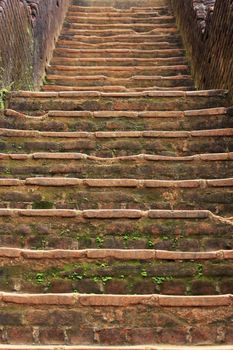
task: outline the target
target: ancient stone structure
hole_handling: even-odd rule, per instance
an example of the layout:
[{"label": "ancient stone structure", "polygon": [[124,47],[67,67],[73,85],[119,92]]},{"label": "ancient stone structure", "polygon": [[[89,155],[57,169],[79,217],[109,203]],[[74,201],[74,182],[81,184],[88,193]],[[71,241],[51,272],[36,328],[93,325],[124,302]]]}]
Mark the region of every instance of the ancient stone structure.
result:
[{"label": "ancient stone structure", "polygon": [[[233,343],[233,236],[232,202],[233,194],[232,161],[232,112],[225,84],[230,87],[226,80],[220,82],[222,89],[213,89],[218,83],[215,79],[211,90],[197,90],[191,74],[191,62],[187,57],[169,0],[71,0],[61,32],[50,61],[46,68],[46,77],[40,91],[15,91],[9,94],[0,119],[0,263],[0,350],[47,350],[64,349],[187,350],[191,346],[209,344],[208,350],[229,350]],[[22,12],[32,25],[29,33],[38,40],[33,49],[35,76],[39,77],[45,61],[38,63],[36,57],[42,53],[45,58],[52,47],[51,40],[60,24],[60,20],[52,24],[51,34],[36,24],[45,2],[27,1],[29,12]],[[174,10],[188,51],[192,41],[191,25],[187,23],[187,34],[184,29],[186,18],[181,17],[180,1],[174,1]],[[200,13],[190,0],[193,17],[189,17],[198,27],[197,40],[201,41]],[[231,29],[230,25],[225,31],[226,40],[218,45],[224,49]],[[212,18],[222,8],[217,0]],[[197,77],[197,58],[193,52],[194,70]],[[204,14],[207,34],[209,17]],[[22,54],[27,59],[27,51],[22,44]],[[62,18],[65,7],[58,10]],[[228,66],[224,69],[232,75],[232,70]],[[19,6],[25,11],[26,1]],[[25,32],[17,33],[17,40]],[[50,12],[44,18],[52,17]]]},{"label": "ancient stone structure", "polygon": [[[193,73],[196,84],[200,88],[226,88],[230,91],[229,96],[232,103],[233,99],[233,72],[232,68],[233,64],[233,25],[232,27],[233,18],[232,1],[228,0],[224,1],[220,0],[210,1],[203,1],[211,6],[201,5],[196,1],[193,8],[193,0],[172,0],[172,2],[178,25],[187,50],[192,61]],[[214,4],[214,12],[213,9],[213,2]]]},{"label": "ancient stone structure", "polygon": [[0,70],[0,86],[7,87],[11,86],[16,89],[22,88],[27,89],[32,89],[39,86],[44,72],[45,66],[50,60],[52,50],[59,34],[66,10],[70,2],[66,0],[0,0]]}]

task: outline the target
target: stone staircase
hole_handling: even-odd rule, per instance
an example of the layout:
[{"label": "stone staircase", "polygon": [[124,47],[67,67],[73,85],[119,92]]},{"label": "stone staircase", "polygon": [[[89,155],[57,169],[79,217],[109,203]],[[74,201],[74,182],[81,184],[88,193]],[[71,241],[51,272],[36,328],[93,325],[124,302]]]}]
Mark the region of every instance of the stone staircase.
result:
[{"label": "stone staircase", "polygon": [[0,177],[0,259],[1,263],[0,274],[0,346],[0,350],[104,349],[127,350],[146,349],[169,350],[196,349],[195,345],[210,345],[197,348],[232,350],[233,339],[232,323],[233,283],[233,220],[232,209],[233,189],[232,166],[232,109],[228,106],[227,91],[217,90],[196,91],[190,73],[190,69],[169,3],[165,0],[72,0],[41,92],[18,91],[10,94],[4,114],[0,119],[1,150]]}]

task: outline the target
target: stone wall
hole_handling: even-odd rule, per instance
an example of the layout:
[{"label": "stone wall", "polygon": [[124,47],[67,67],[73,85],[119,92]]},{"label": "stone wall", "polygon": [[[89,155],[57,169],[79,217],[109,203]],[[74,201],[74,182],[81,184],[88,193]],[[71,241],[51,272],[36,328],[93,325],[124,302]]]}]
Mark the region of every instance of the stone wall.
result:
[{"label": "stone wall", "polygon": [[177,20],[183,39],[185,45],[192,62],[193,72],[196,84],[198,88],[222,88],[230,90],[230,97],[233,101],[233,24],[233,0],[171,0]]},{"label": "stone wall", "polygon": [[60,30],[69,2],[68,0],[0,0],[0,87],[9,87],[11,84],[13,89],[31,89],[39,87],[40,82],[44,72],[45,64],[49,61],[51,53]]}]

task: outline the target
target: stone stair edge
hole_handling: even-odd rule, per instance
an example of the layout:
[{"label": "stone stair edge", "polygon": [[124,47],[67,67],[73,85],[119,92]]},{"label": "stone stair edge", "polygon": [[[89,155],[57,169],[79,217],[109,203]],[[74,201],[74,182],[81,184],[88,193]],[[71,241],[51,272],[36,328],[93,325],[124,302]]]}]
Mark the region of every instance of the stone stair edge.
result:
[{"label": "stone stair edge", "polygon": [[194,252],[172,251],[161,250],[145,249],[92,249],[74,250],[62,249],[40,250],[35,250],[18,248],[0,247],[0,258],[3,259],[37,260],[52,259],[64,259],[68,260],[77,259],[113,259],[126,261],[131,260],[147,260],[151,261],[156,260],[177,260],[181,261],[186,260],[198,261],[203,260],[233,260],[233,250],[222,250],[214,251]]},{"label": "stone stair edge", "polygon": [[186,345],[188,346],[182,345],[178,346],[174,345],[149,345],[121,346],[107,346],[101,345],[103,346],[93,345],[94,346],[82,345],[73,346],[65,345],[14,345],[0,344],[0,350],[232,350],[233,348],[231,345],[199,345],[195,346],[191,345]]},{"label": "stone stair edge", "polygon": [[0,350],[232,350],[233,348],[231,345],[208,345],[200,346],[202,345],[192,346],[189,345],[185,346],[159,345],[148,345],[142,346],[144,345],[134,346],[106,346],[102,345],[98,346],[78,345],[77,346],[57,345],[0,345]]},{"label": "stone stair edge", "polygon": [[147,111],[143,112],[137,111],[70,111],[56,110],[52,110],[41,116],[31,116],[24,113],[13,110],[8,108],[4,110],[4,115],[8,117],[23,118],[37,121],[38,120],[43,120],[47,117],[69,117],[74,118],[78,117],[109,118],[146,118],[180,118],[189,117],[206,116],[204,117],[211,116],[224,115],[228,114],[228,111],[231,111],[231,108],[221,107],[217,107],[215,108],[205,108],[196,110],[176,111]]},{"label": "stone stair edge", "polygon": [[123,178],[115,179],[98,179],[93,178],[83,179],[78,178],[54,177],[44,177],[30,177],[23,180],[15,178],[0,178],[0,188],[6,186],[46,186],[50,187],[69,186],[103,187],[109,187],[152,188],[201,188],[232,187],[233,185],[233,178],[215,179],[201,179],[179,180],[166,180],[140,179],[142,180],[134,179]]},{"label": "stone stair edge", "polygon": [[206,296],[171,296],[154,294],[146,295],[113,295],[79,294],[78,293],[42,294],[14,293],[0,292],[0,303],[7,304],[32,305],[49,305],[72,306],[78,306],[82,307],[89,306],[99,306],[106,307],[110,306],[117,307],[122,307],[141,305],[147,305],[153,307],[198,307],[202,308],[232,306],[233,302],[233,295],[231,294]]},{"label": "stone stair edge", "polygon": [[188,156],[169,156],[146,154],[139,154],[130,156],[126,156],[112,157],[110,158],[93,156],[83,153],[71,153],[63,152],[65,153],[54,152],[38,152],[36,153],[25,153],[19,154],[15,153],[0,153],[0,160],[16,160],[23,161],[32,159],[36,160],[41,159],[47,159],[54,160],[58,159],[79,160],[85,160],[109,162],[120,161],[144,161],[142,160],[151,161],[206,161],[233,161],[233,152],[223,153],[213,153],[199,154]]},{"label": "stone stair edge", "polygon": [[33,97],[37,98],[62,97],[105,97],[161,97],[199,97],[221,96],[225,96],[228,94],[228,90],[218,89],[213,90],[181,91],[177,90],[169,91],[153,91],[139,92],[109,93],[94,91],[72,92],[63,91],[57,92],[30,91],[18,91],[12,92],[7,96],[14,97],[21,97],[28,98]]},{"label": "stone stair edge", "polygon": [[159,131],[155,130],[137,131],[98,131],[94,132],[80,131],[63,131],[59,132],[55,131],[46,131],[32,130],[16,129],[0,128],[0,136],[7,137],[23,137],[36,138],[40,137],[49,138],[83,138],[87,139],[110,138],[171,138],[178,138],[205,137],[218,137],[233,136],[233,128],[226,128],[216,129],[202,130],[186,131],[188,130],[180,131]]},{"label": "stone stair edge", "polygon": [[14,216],[37,217],[56,217],[71,218],[77,217],[89,219],[110,219],[127,218],[134,219],[147,218],[156,219],[160,218],[175,219],[198,219],[213,218],[225,221],[227,222],[231,220],[231,218],[225,218],[214,215],[211,211],[207,210],[149,210],[145,211],[132,209],[96,209],[82,210],[84,211],[73,209],[10,209],[0,208],[0,217]]}]

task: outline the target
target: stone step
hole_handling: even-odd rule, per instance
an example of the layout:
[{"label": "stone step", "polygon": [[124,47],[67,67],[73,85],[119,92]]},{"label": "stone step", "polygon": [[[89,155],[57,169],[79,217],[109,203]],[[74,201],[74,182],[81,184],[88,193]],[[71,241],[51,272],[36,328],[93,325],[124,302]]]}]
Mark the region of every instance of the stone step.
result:
[{"label": "stone step", "polygon": [[124,44],[129,42],[134,43],[140,44],[147,43],[160,43],[165,41],[169,43],[176,44],[178,43],[180,46],[181,40],[180,35],[173,33],[167,33],[165,34],[142,35],[136,34],[130,35],[114,35],[107,37],[94,36],[78,35],[74,35],[70,36],[66,34],[61,34],[58,42],[61,40],[67,40],[72,41],[75,43],[93,44],[97,45],[102,44],[106,44],[114,42],[118,45]]},{"label": "stone step", "polygon": [[152,50],[130,49],[132,50],[126,49],[81,49],[81,50],[73,48],[56,48],[54,51],[54,57],[65,57],[69,58],[74,57],[79,58],[96,58],[100,57],[109,59],[110,58],[124,57],[125,58],[149,58],[151,61],[153,58],[174,57],[184,56],[185,51],[182,49],[172,48],[174,49],[164,49]]},{"label": "stone step", "polygon": [[226,250],[233,249],[232,229],[233,220],[221,217],[205,210],[184,210],[180,211],[174,210],[151,210],[147,211],[131,210],[88,210],[82,211],[74,210],[48,209],[49,205],[44,200],[43,204],[45,209],[0,209],[0,243],[2,247],[14,248],[24,248],[38,250],[49,249],[97,249],[101,248],[110,249],[155,249],[173,251],[187,251],[191,252],[200,251]]},{"label": "stone step", "polygon": [[87,7],[74,6],[70,5],[67,12],[67,17],[71,16],[75,16],[79,18],[101,18],[106,17],[109,21],[112,19],[118,19],[119,22],[123,18],[141,19],[146,20],[159,17],[170,16],[174,16],[171,8],[165,7],[161,7],[145,9],[141,9],[141,10],[134,8],[128,10],[124,9],[123,11],[112,8],[113,9],[105,8],[102,10],[95,8],[95,9]]},{"label": "stone step", "polygon": [[216,129],[229,127],[233,127],[233,121],[228,113],[228,109],[224,107],[215,108],[189,111],[152,111],[148,112],[126,111],[101,111],[97,112],[87,111],[50,111],[42,115],[33,114],[29,115],[9,109],[5,110],[4,115],[0,119],[0,128],[19,129],[23,130],[60,131],[115,131],[119,130],[123,131],[132,130],[203,130],[212,128]]},{"label": "stone step", "polygon": [[74,24],[79,24],[79,25],[83,24],[96,25],[100,24],[100,25],[104,24],[106,25],[117,24],[121,25],[122,24],[126,24],[130,25],[131,24],[135,25],[140,24],[152,24],[175,23],[175,17],[171,15],[156,16],[156,12],[153,17],[146,14],[143,16],[138,16],[137,14],[129,13],[124,15],[119,13],[118,17],[115,13],[112,14],[110,13],[106,15],[105,12],[102,16],[94,14],[92,15],[90,14],[88,15],[84,13],[78,13],[78,14],[73,11],[70,11],[67,13],[65,25]]},{"label": "stone step", "polygon": [[[42,91],[55,92],[55,91],[60,92],[66,91],[75,92],[73,91],[78,92],[87,91],[87,88],[89,91],[108,92],[106,93],[117,92],[141,92],[145,91],[145,87],[141,87],[127,88],[124,86],[117,85],[89,86],[76,86],[58,85],[48,84],[50,85],[45,85],[42,87]],[[150,87],[146,88],[152,91],[177,91],[177,89],[181,90],[182,91],[190,91],[194,90],[195,87],[191,85],[189,86],[183,86],[167,87],[155,86],[157,85]]]},{"label": "stone step", "polygon": [[73,66],[49,65],[47,68],[47,74],[49,75],[51,74],[71,76],[79,75],[80,76],[98,75],[99,74],[108,77],[126,78],[130,78],[136,75],[140,75],[149,76],[159,74],[163,76],[171,76],[179,74],[184,75],[189,73],[189,68],[187,65],[161,66],[138,66],[134,67],[128,66]]},{"label": "stone step", "polygon": [[136,152],[164,155],[184,156],[202,152],[207,153],[227,152],[232,151],[232,142],[233,128],[220,129],[187,131],[122,131],[104,132],[100,131],[96,132],[58,132],[30,130],[0,129],[1,143],[1,150],[9,153],[12,152],[18,153],[37,152],[43,151],[48,152],[85,152],[91,155],[105,157],[132,155]]},{"label": "stone step", "polygon": [[105,11],[123,12],[128,11],[134,12],[149,11],[155,11],[161,8],[170,8],[170,4],[168,0],[149,0],[137,1],[135,4],[135,0],[129,0],[126,2],[123,0],[116,0],[118,1],[112,0],[86,0],[81,3],[80,0],[74,0],[71,4],[70,8],[76,8],[81,11],[90,12],[99,12],[103,13]]},{"label": "stone step", "polygon": [[0,174],[2,178],[17,177],[24,179],[29,176],[64,176],[84,178],[88,177],[109,178],[122,178],[120,177],[144,179],[142,178],[155,179],[165,179],[169,180],[176,179],[189,179],[191,173],[193,178],[202,178],[215,179],[223,177],[232,177],[232,163],[233,157],[232,153],[213,154],[204,154],[181,157],[164,156],[144,154],[139,154],[131,156],[104,158],[92,156],[82,153],[45,153],[23,154],[1,154],[0,156],[1,161]]},{"label": "stone step", "polygon": [[156,50],[163,49],[172,49],[174,48],[181,49],[182,47],[181,43],[177,42],[162,41],[154,42],[145,42],[133,43],[129,41],[127,42],[118,42],[112,41],[101,43],[96,43],[81,42],[77,40],[67,40],[59,39],[56,46],[58,48],[64,48],[87,49],[113,49],[111,48],[124,49]]},{"label": "stone step", "polygon": [[139,28],[126,29],[128,28],[122,29],[114,29],[116,28],[110,29],[85,29],[65,28],[64,26],[61,32],[61,35],[72,36],[84,36],[82,35],[93,37],[91,36],[96,36],[106,38],[117,35],[127,35],[129,40],[131,35],[133,36],[137,34],[138,35],[142,37],[144,40],[144,35],[148,36],[153,35],[161,35],[169,33],[174,34],[172,33],[178,34],[178,32],[177,27],[173,26],[171,27],[161,27],[149,28],[146,30],[141,29],[142,30],[141,32]]},{"label": "stone step", "polygon": [[169,295],[201,295],[232,294],[233,286],[232,282],[233,274],[232,264],[233,250],[226,250],[206,252],[176,252],[147,249],[132,250],[106,249],[64,250],[33,250],[1,247],[0,251],[1,269],[1,290],[6,292],[35,293],[84,293],[128,295],[136,294],[143,295],[159,293]]},{"label": "stone step", "polygon": [[147,7],[145,6],[140,8],[136,7],[126,8],[123,9],[111,7],[111,8],[107,7],[95,6],[97,7],[91,6],[82,6],[74,5],[70,4],[68,11],[68,15],[70,13],[74,13],[80,16],[93,16],[93,15],[102,17],[103,15],[108,16],[124,17],[128,15],[129,16],[144,16],[142,17],[159,16],[163,15],[166,13],[171,13],[171,7],[169,6],[157,6],[153,6]]},{"label": "stone step", "polygon": [[156,88],[156,90],[164,89],[182,89],[183,87],[190,88],[190,90],[195,89],[191,75],[164,76],[137,76],[130,78],[122,79],[124,78],[111,78],[103,76],[73,76],[56,75],[52,74],[47,76],[47,80],[45,85],[42,87],[45,91],[48,89],[48,85],[50,86],[49,90],[57,91],[65,91],[68,87],[70,91],[85,91],[88,89],[92,91],[99,91],[103,88],[109,88],[111,92],[111,90],[119,86],[120,90],[115,91],[134,91],[138,89],[145,92],[145,89],[152,89]]},{"label": "stone step", "polygon": [[[114,344],[117,350],[123,349],[117,345],[125,344],[125,350],[129,350],[126,345],[141,344],[180,344],[175,350],[186,349],[179,346],[183,344],[188,344],[188,349],[193,349],[192,344],[217,344],[221,342],[231,345],[232,333],[231,325],[224,320],[232,317],[232,295],[206,296],[185,296],[147,295],[142,296],[118,295],[91,295],[72,293],[74,294],[35,294],[1,293],[1,307],[4,311],[5,319],[3,327],[3,333],[9,344],[38,344],[40,349],[43,344],[73,345],[83,343],[94,346],[98,345],[110,349],[109,345]],[[207,346],[208,350],[231,349],[225,345],[220,345],[214,348]],[[172,346],[162,346],[156,349],[173,350]],[[107,327],[108,320],[113,318],[119,322],[113,322]],[[81,350],[91,350],[86,344]],[[53,345],[49,350],[54,349]]]},{"label": "stone step", "polygon": [[96,67],[106,65],[106,67],[111,66],[126,66],[124,67],[132,66],[139,67],[144,66],[155,67],[163,65],[167,66],[180,65],[186,65],[187,61],[185,57],[179,56],[181,57],[163,57],[152,59],[154,58],[138,58],[116,57],[102,58],[104,57],[94,58],[88,58],[82,57],[78,58],[72,57],[56,57],[56,56],[52,58],[51,65],[83,66],[84,68],[88,66],[92,66]]},{"label": "stone step", "polygon": [[89,23],[83,23],[68,21],[63,25],[62,33],[74,33],[79,32],[84,33],[84,31],[86,36],[90,33],[97,34],[107,34],[108,32],[113,33],[117,33],[121,34],[125,31],[133,34],[137,33],[144,34],[144,33],[149,34],[154,31],[159,31],[163,32],[163,30],[170,32],[177,32],[177,27],[176,29],[174,18],[173,20],[165,21],[165,20],[159,23],[123,23],[118,21],[118,23],[99,23],[95,24]]},{"label": "stone step", "polygon": [[163,180],[111,179],[88,179],[47,177],[43,178],[26,178],[25,180],[11,179],[0,179],[0,193],[1,207],[10,208],[32,208],[43,209],[45,204],[49,207],[55,209],[74,209],[85,210],[90,208],[90,202],[92,209],[137,209],[141,210],[154,209],[167,209],[180,210],[207,209],[221,216],[230,216],[232,212],[233,194],[233,178],[206,180],[207,179],[184,180]]},{"label": "stone step", "polygon": [[9,95],[7,104],[9,108],[24,112],[37,111],[41,112],[51,110],[77,110],[104,111],[108,110],[119,111],[152,111],[159,110],[161,111],[186,110],[218,107],[227,105],[227,92],[224,90],[208,90],[204,91],[154,91],[134,92],[112,93],[108,93],[92,91],[76,92],[34,92],[28,91],[14,92]]},{"label": "stone step", "polygon": [[[230,345],[221,345],[217,346],[213,345],[195,346],[189,345],[185,346],[167,345],[150,345],[150,350],[232,350]],[[58,345],[6,345],[2,344],[4,345],[0,345],[0,350],[56,350]],[[94,346],[82,345],[71,346],[67,345],[62,345],[63,350],[103,350],[103,346],[93,345]],[[108,346],[108,350],[147,350],[148,346],[146,345],[124,346]],[[59,348],[62,346],[58,344]]]},{"label": "stone step", "polygon": [[158,24],[160,23],[148,23],[150,24],[140,23],[136,24],[132,23],[131,24],[127,23],[98,24],[74,23],[68,23],[62,28],[61,34],[76,35],[83,35],[87,36],[89,35],[106,36],[127,34],[132,35],[138,34],[143,36],[144,35],[156,34],[171,33],[178,33],[177,29],[174,23],[167,22],[169,23]]}]

